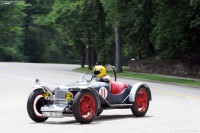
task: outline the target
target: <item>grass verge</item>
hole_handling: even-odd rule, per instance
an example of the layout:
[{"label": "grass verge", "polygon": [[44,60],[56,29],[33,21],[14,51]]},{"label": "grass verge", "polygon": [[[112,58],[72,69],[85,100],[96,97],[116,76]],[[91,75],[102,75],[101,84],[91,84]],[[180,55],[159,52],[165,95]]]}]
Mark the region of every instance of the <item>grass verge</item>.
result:
[{"label": "grass verge", "polygon": [[[125,71],[121,73],[117,73],[117,76],[125,77],[129,78],[140,79],[154,81],[159,82],[163,82],[176,84],[187,85],[192,86],[196,86],[200,87],[200,81],[189,79],[179,78],[171,77],[156,75],[148,74],[144,74],[132,72]],[[88,68],[78,68],[74,69],[74,71],[87,73],[91,73],[93,71],[86,69]],[[111,72],[108,72],[108,74],[111,74]]]}]

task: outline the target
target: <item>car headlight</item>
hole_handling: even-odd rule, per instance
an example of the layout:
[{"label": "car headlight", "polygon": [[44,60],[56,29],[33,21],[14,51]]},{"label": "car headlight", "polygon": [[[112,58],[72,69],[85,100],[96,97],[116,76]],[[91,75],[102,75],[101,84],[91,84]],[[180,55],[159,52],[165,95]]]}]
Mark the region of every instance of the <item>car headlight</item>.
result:
[{"label": "car headlight", "polygon": [[65,98],[68,102],[69,101],[73,99],[73,94],[70,92],[66,92]]}]

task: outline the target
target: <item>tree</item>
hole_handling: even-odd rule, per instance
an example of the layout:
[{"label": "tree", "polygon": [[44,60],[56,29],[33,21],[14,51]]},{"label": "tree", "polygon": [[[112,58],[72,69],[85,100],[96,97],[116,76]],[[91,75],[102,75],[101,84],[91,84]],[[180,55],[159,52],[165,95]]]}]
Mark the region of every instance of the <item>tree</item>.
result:
[{"label": "tree", "polygon": [[42,0],[26,0],[26,3],[30,5],[25,10],[25,12],[27,15],[25,19],[25,27],[24,34],[25,32],[24,49],[24,53],[27,59],[27,61],[34,62],[45,62],[49,59],[45,59],[47,58],[46,55],[47,48],[49,44],[49,38],[51,38],[52,34],[57,32],[54,32],[51,34],[52,31],[54,31],[51,26],[44,26],[36,24],[35,21],[36,20],[42,15],[48,14],[50,11],[53,4],[53,0],[44,1]]},{"label": "tree", "polygon": [[200,1],[198,0],[190,0],[190,21],[187,32],[188,33],[186,37],[187,37],[187,41],[192,43],[191,44],[189,47],[189,50],[187,56],[187,60],[188,60],[194,63],[198,63],[199,65],[200,61],[200,52],[199,54],[200,48],[200,18]]},{"label": "tree", "polygon": [[130,57],[134,57],[138,59],[145,58],[153,57],[155,54],[155,52],[154,47],[150,38],[150,34],[151,34],[153,27],[151,20],[152,22],[152,17],[154,16],[155,12],[155,8],[151,0],[135,0],[128,2],[125,9],[126,9],[123,21],[123,28],[122,26],[123,32],[123,36],[127,48],[125,52],[128,54],[130,60]]},{"label": "tree", "polygon": [[[89,69],[92,69],[92,66],[96,64],[97,60],[97,52],[96,52],[99,46],[98,42],[103,42],[104,37],[102,32],[104,27],[105,24],[103,11],[101,3],[97,0],[92,1],[88,0],[84,0],[72,1],[68,0],[64,1],[60,1],[56,0],[52,10],[50,14],[46,17],[42,18],[46,21],[43,22],[52,23],[55,27],[60,27],[65,35],[68,41],[68,43],[75,47],[79,53],[81,65],[81,67],[84,67],[86,53],[88,57],[87,58]],[[86,48],[87,48],[87,52],[86,52]],[[100,18],[100,21],[96,21],[99,20]]]},{"label": "tree", "polygon": [[176,61],[178,60],[186,62],[195,62],[199,60],[200,59],[199,52],[200,48],[198,44],[200,39],[196,39],[200,37],[198,26],[199,27],[198,15],[199,13],[199,7],[198,3],[194,4],[191,9],[191,6],[188,0],[175,0],[177,1],[169,0],[164,0],[162,1],[156,0],[154,4],[158,7],[155,15],[153,19],[153,23],[155,26],[152,32],[152,39],[157,52],[157,58],[161,60],[165,59],[168,60],[172,60]]},{"label": "tree", "polygon": [[24,35],[23,32],[23,20],[26,15],[23,11],[26,6],[27,5],[23,2],[12,2],[14,3],[6,4],[0,4],[0,46],[0,60],[3,61],[22,61],[24,60],[22,52]]},{"label": "tree", "polygon": [[107,19],[112,25],[114,29],[115,33],[114,36],[115,34],[115,62],[116,72],[122,72],[122,59],[121,42],[121,37],[120,24],[123,14],[121,12],[123,9],[124,3],[122,1],[118,0],[113,1],[107,0],[101,0],[102,3],[106,13],[107,13]]},{"label": "tree", "polygon": [[[60,29],[62,29],[62,31],[67,39],[68,43],[76,48],[76,52],[77,50],[79,53],[81,65],[81,67],[84,67],[85,63],[86,44],[85,43],[87,40],[83,38],[84,34],[85,36],[86,34],[83,29],[84,25],[80,20],[79,22],[80,16],[81,11],[82,13],[83,7],[83,1],[76,1],[76,2],[68,0],[64,1],[62,1],[56,0],[52,10],[50,14],[48,16],[44,16],[42,19],[44,23],[49,23]],[[81,18],[84,19],[84,18],[85,17]]]}]

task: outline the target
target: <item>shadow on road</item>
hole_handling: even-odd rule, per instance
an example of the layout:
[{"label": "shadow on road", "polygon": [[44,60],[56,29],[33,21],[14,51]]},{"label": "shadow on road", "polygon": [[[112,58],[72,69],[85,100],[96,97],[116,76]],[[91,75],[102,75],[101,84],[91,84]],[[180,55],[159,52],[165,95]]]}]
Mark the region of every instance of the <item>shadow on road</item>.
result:
[{"label": "shadow on road", "polygon": [[59,124],[57,125],[62,124],[77,124],[79,123],[75,120],[71,120],[69,121],[58,121],[60,122],[56,121],[47,121],[42,124]]},{"label": "shadow on road", "polygon": [[101,115],[97,117],[96,117],[94,121],[102,121],[113,120],[124,119],[128,118],[132,118],[135,117],[131,114],[127,115]]},{"label": "shadow on road", "polygon": [[[103,121],[109,121],[123,119],[131,118],[136,119],[142,119],[152,117],[154,116],[152,116],[136,117],[131,114],[127,114],[129,115],[103,115],[97,116],[91,124],[98,124],[98,122]],[[43,123],[39,123],[42,124],[54,124],[58,125],[71,124],[79,124],[76,120],[64,121],[49,121],[49,120]]]},{"label": "shadow on road", "polygon": [[144,118],[153,117],[151,116],[137,117],[136,117],[131,114],[127,114],[129,115],[101,115],[97,117],[96,117],[94,121],[102,121],[113,120],[124,119],[131,118],[135,118],[139,119]]}]

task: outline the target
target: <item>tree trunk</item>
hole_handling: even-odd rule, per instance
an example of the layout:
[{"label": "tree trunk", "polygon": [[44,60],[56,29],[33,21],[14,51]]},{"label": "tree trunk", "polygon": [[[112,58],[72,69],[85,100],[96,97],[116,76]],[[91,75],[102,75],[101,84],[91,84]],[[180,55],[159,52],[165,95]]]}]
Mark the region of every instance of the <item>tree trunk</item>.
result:
[{"label": "tree trunk", "polygon": [[91,52],[91,56],[92,64],[91,62],[92,66],[95,66],[97,63],[97,56],[96,51],[94,47],[93,43],[92,41]]},{"label": "tree trunk", "polygon": [[[105,37],[106,25],[106,14],[104,10],[103,4],[98,0],[98,20],[100,23],[99,22],[100,27],[98,28],[100,28],[99,33],[99,37],[100,35],[99,42],[97,42],[103,46],[106,45]],[[106,49],[101,47],[97,47],[96,51],[97,49],[96,53],[98,56],[97,61],[99,65],[105,65],[106,63],[106,54],[102,54],[104,53]]]},{"label": "tree trunk", "polygon": [[81,68],[84,68],[85,66],[85,49],[84,44],[80,43],[80,58]]},{"label": "tree trunk", "polygon": [[122,72],[123,71],[122,68],[122,57],[121,42],[121,37],[120,28],[121,27],[117,26],[115,28],[115,62],[116,72]]},{"label": "tree trunk", "polygon": [[24,32],[25,37],[24,40],[24,49],[23,47],[24,54],[27,58],[28,56],[28,62],[30,57],[29,49],[30,45],[29,47],[29,34],[30,30],[29,32],[30,18],[31,16],[29,12],[27,11],[26,10],[27,17],[26,15],[25,22],[24,27],[25,25]]},{"label": "tree trunk", "polygon": [[92,70],[92,55],[91,44],[92,46],[91,39],[91,34],[92,33],[88,32],[88,69],[91,70]]}]

